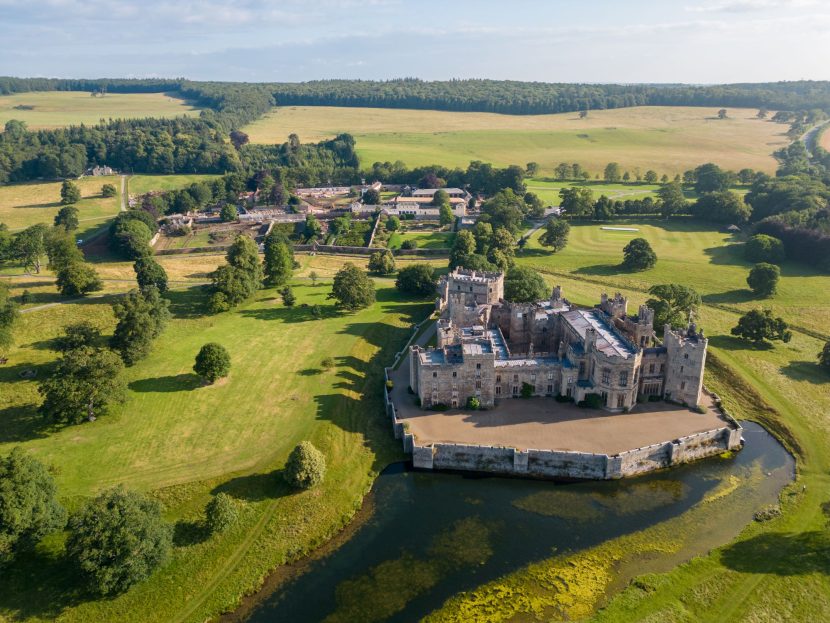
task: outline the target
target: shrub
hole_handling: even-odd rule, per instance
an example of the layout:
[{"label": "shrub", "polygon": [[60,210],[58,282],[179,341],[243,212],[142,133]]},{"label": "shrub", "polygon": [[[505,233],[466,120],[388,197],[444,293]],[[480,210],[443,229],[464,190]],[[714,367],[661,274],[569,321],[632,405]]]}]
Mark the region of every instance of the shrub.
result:
[{"label": "shrub", "polygon": [[598,409],[602,408],[604,404],[604,400],[600,394],[590,393],[586,394],[584,399],[578,403],[578,406],[583,408]]},{"label": "shrub", "polygon": [[238,211],[235,205],[229,204],[225,204],[221,209],[220,214],[220,218],[222,222],[232,222],[238,220]]},{"label": "shrub", "polygon": [[521,397],[525,399],[532,397],[535,390],[534,386],[528,383],[523,382],[520,392]]},{"label": "shrub", "polygon": [[400,270],[396,282],[396,287],[400,292],[421,296],[427,296],[436,294],[436,287],[435,276],[433,267],[428,264],[413,264]]},{"label": "shrub", "polygon": [[114,197],[117,193],[116,187],[112,184],[103,184],[101,191],[103,197],[107,198]]},{"label": "shrub", "polygon": [[701,414],[705,414],[708,412],[708,408],[704,405],[703,404],[700,404],[696,405],[695,410],[696,412]]},{"label": "shrub", "polygon": [[776,265],[762,262],[754,265],[747,278],[747,283],[754,294],[761,297],[770,297],[776,293],[780,275],[780,269]]},{"label": "shrub", "polygon": [[403,241],[400,248],[404,250],[413,250],[417,248],[419,243],[414,239],[408,239]]},{"label": "shrub", "polygon": [[473,410],[478,410],[481,408],[481,404],[480,399],[474,396],[468,397],[466,405],[468,409]]},{"label": "shrub", "polygon": [[322,360],[321,365],[324,369],[328,370],[334,367],[335,366],[335,362],[333,358],[331,357],[327,357]]},{"label": "shrub", "polygon": [[573,403],[575,399],[571,396],[570,396],[558,394],[554,396],[554,398],[557,402],[564,403]]},{"label": "shrub", "polygon": [[756,522],[763,522],[771,520],[782,515],[782,511],[779,505],[771,505],[765,507],[754,513],[753,517]]},{"label": "shrub", "polygon": [[229,353],[223,346],[217,343],[207,343],[200,350],[196,357],[193,368],[194,372],[203,378],[207,383],[211,384],[220,378],[228,376],[231,364]]},{"label": "shrub", "polygon": [[223,532],[236,523],[239,518],[238,510],[234,501],[227,493],[220,493],[209,501],[206,507],[206,525],[211,533],[216,533]]},{"label": "shrub", "polygon": [[291,486],[306,489],[313,487],[323,482],[326,470],[326,464],[324,455],[308,441],[303,441],[295,447],[289,456],[285,466],[284,477]]}]

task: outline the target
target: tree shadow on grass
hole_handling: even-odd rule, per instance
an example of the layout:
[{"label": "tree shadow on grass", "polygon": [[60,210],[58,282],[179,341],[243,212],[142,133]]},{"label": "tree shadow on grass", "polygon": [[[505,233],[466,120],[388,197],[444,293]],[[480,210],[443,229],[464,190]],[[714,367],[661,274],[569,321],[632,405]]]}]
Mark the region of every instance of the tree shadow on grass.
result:
[{"label": "tree shadow on grass", "polygon": [[758,299],[749,289],[735,289],[723,292],[704,295],[701,298],[704,303],[711,304],[736,304],[750,302]]},{"label": "tree shadow on grass", "polygon": [[244,317],[268,321],[280,321],[286,323],[296,323],[335,318],[344,313],[334,305],[320,305],[320,317],[314,317],[311,306],[306,307],[300,306],[291,307],[277,306],[265,308],[247,309],[242,309],[239,313]]},{"label": "tree shadow on grass", "polygon": [[61,552],[43,552],[39,547],[35,550],[19,553],[12,562],[2,568],[0,587],[0,609],[13,620],[27,620],[31,618],[41,620],[57,620],[67,608],[75,607],[85,602],[100,598],[89,593],[83,585],[83,579],[77,571],[72,561],[68,560]]},{"label": "tree shadow on grass", "polygon": [[765,351],[773,349],[774,345],[768,342],[763,342],[758,344],[730,335],[716,335],[709,337],[709,345],[726,350],[744,350]]},{"label": "tree shadow on grass", "polygon": [[579,268],[573,271],[575,274],[599,276],[614,276],[631,272],[630,270],[621,264],[614,265],[608,264],[596,264],[598,265],[587,266]]},{"label": "tree shadow on grass", "polygon": [[175,318],[195,318],[203,316],[207,312],[208,293],[206,289],[201,286],[191,287],[191,288],[172,290],[167,291],[163,296],[170,301],[170,308],[171,315]]},{"label": "tree shadow on grass", "polygon": [[744,257],[743,253],[744,243],[733,243],[722,246],[710,247],[703,250],[704,254],[710,257],[709,263],[719,265],[735,265],[749,267],[750,263]]},{"label": "tree shadow on grass", "polygon": [[790,576],[817,573],[830,574],[830,533],[823,531],[815,531],[795,534],[787,533],[767,533],[734,544],[724,549],[721,554],[721,561],[726,567],[741,572],[771,574]]},{"label": "tree shadow on grass", "polygon": [[139,392],[155,392],[162,393],[184,391],[192,391],[204,385],[203,381],[199,376],[193,373],[183,373],[183,374],[143,379],[129,383],[129,388],[134,391]]},{"label": "tree shadow on grass", "polygon": [[0,409],[0,443],[17,443],[47,437],[55,428],[51,421],[37,412],[37,404],[28,404]]},{"label": "tree shadow on grass", "polygon": [[796,381],[806,381],[815,384],[826,384],[830,393],[830,373],[824,371],[817,361],[792,361],[780,368],[781,372],[790,378]]},{"label": "tree shadow on grass", "polygon": [[282,469],[277,469],[270,472],[250,474],[233,478],[215,487],[211,492],[212,494],[225,493],[236,499],[255,502],[287,496],[298,491],[290,486],[285,480]]},{"label": "tree shadow on grass", "polygon": [[174,525],[173,542],[176,547],[185,547],[199,544],[207,540],[210,536],[210,530],[202,519],[189,521],[187,520],[180,520]]},{"label": "tree shadow on grass", "polygon": [[301,376],[315,376],[319,375],[323,373],[323,368],[307,368],[297,372]]}]

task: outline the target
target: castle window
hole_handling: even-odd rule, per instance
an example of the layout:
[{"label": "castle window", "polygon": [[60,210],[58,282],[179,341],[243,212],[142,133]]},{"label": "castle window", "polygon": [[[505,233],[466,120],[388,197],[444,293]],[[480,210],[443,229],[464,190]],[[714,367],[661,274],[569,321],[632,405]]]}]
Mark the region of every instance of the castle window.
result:
[{"label": "castle window", "polygon": [[619,385],[623,387],[627,386],[628,382],[628,372],[626,371],[621,371],[619,374]]},{"label": "castle window", "polygon": [[482,385],[480,380],[477,380],[475,384],[476,389],[481,389]]},{"label": "castle window", "polygon": [[688,353],[685,353],[684,355],[684,359],[688,360],[689,356]]},{"label": "castle window", "polygon": [[476,369],[481,369],[481,363],[477,363],[476,365]]},{"label": "castle window", "polygon": [[495,389],[495,394],[497,395],[501,395],[501,386],[496,386]]},{"label": "castle window", "polygon": [[585,364],[584,362],[580,362],[579,367],[579,375],[580,377],[584,375],[585,371]]},{"label": "castle window", "polygon": [[662,375],[665,371],[665,364],[660,363],[660,372]]},{"label": "castle window", "polygon": [[649,365],[649,373],[652,374],[655,372],[655,364],[653,363]]},{"label": "castle window", "polygon": [[457,377],[457,373],[455,370],[452,374],[452,377],[455,378]]},{"label": "castle window", "polygon": [[513,396],[518,396],[519,392],[519,390],[518,386],[514,385],[512,389]]},{"label": "castle window", "polygon": [[437,378],[437,372],[433,372],[432,376],[434,377],[432,378]]},{"label": "castle window", "polygon": [[617,395],[617,408],[623,408],[625,405],[625,394],[621,393]]},{"label": "castle window", "polygon": [[680,372],[683,373],[684,370],[684,366],[681,366],[680,368]]},{"label": "castle window", "polygon": [[547,392],[548,394],[552,394],[553,392],[553,386],[552,384],[548,384],[547,387]]},{"label": "castle window", "polygon": [[684,380],[682,383],[681,381],[681,385],[680,389],[685,391],[686,383]]},{"label": "castle window", "polygon": [[497,375],[496,378],[496,382],[499,383],[501,382],[501,375]]},{"label": "castle window", "polygon": [[549,372],[547,376],[548,380],[552,380],[554,379],[554,375],[553,372]]},{"label": "castle window", "polygon": [[513,378],[514,382],[517,382],[519,377],[518,376],[517,374],[514,374]]},{"label": "castle window", "polygon": [[536,374],[532,374],[531,377],[531,382],[535,382],[536,380]]},{"label": "castle window", "polygon": [[602,371],[602,380],[601,382],[606,385],[610,384],[611,382],[611,370],[605,367]]}]

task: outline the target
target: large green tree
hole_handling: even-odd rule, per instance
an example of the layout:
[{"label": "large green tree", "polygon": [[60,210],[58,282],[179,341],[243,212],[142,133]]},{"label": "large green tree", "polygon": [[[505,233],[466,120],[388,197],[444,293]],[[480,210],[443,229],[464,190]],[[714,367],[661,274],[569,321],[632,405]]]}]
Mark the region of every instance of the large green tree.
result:
[{"label": "large green tree", "polygon": [[399,271],[396,281],[396,287],[399,291],[420,296],[428,296],[436,294],[436,286],[435,273],[433,267],[428,264],[419,263],[406,266]]},{"label": "large green tree", "polygon": [[136,278],[139,288],[143,290],[150,286],[156,287],[161,294],[168,290],[168,278],[165,270],[152,256],[147,255],[139,258],[134,263],[133,268],[136,274]]},{"label": "large green tree", "polygon": [[544,231],[539,238],[539,243],[544,246],[551,247],[554,253],[565,248],[567,244],[570,231],[570,225],[564,220],[560,218],[551,218],[547,223]]},{"label": "large green tree", "polygon": [[668,323],[676,329],[685,325],[689,316],[690,312],[696,312],[701,303],[701,296],[691,287],[673,283],[652,286],[649,290],[650,297],[645,304],[655,312],[653,324],[655,329],[660,330]]},{"label": "large green tree", "polygon": [[624,247],[623,252],[624,257],[623,262],[623,267],[632,270],[646,270],[656,265],[657,257],[647,240],[643,238],[634,238]]},{"label": "large green tree", "polygon": [[789,342],[792,336],[787,323],[780,317],[774,317],[770,309],[761,310],[755,309],[743,315],[736,326],[731,329],[731,334],[759,345],[775,340]]},{"label": "large green tree", "polygon": [[756,263],[764,262],[774,264],[779,264],[783,262],[786,254],[783,242],[777,238],[762,234],[756,234],[749,238],[746,243],[744,249],[744,254],[747,260]]},{"label": "large green tree", "polygon": [[504,297],[507,301],[519,303],[528,302],[534,302],[547,298],[547,287],[544,280],[538,272],[528,267],[520,266],[514,266],[507,271],[504,281]]},{"label": "large green tree", "polygon": [[226,377],[229,373],[231,365],[230,355],[223,345],[216,343],[208,343],[202,346],[195,359],[193,370],[209,384],[213,384],[220,378]]},{"label": "large green tree", "polygon": [[54,218],[54,226],[63,228],[67,232],[72,231],[77,229],[79,225],[78,209],[73,206],[63,206]]},{"label": "large green tree", "polygon": [[729,174],[718,166],[712,163],[708,163],[695,168],[695,191],[699,194],[714,192],[719,192],[728,190],[730,182],[730,178]]},{"label": "large green tree", "polygon": [[780,270],[777,265],[762,262],[754,265],[747,278],[747,283],[754,294],[761,297],[770,297],[776,293],[780,275]]},{"label": "large green tree", "polygon": [[60,192],[61,202],[62,204],[67,205],[76,203],[81,200],[81,192],[77,185],[66,179],[62,184]]},{"label": "large green tree", "polygon": [[465,262],[468,257],[476,253],[477,242],[472,232],[468,230],[461,230],[456,236],[450,254],[449,265],[450,269],[465,265]]},{"label": "large green tree", "polygon": [[56,485],[52,476],[43,464],[23,451],[21,447],[14,447],[9,455],[0,458],[0,562],[7,560],[21,548],[31,546],[48,534],[62,528],[66,522],[66,512],[58,501]]},{"label": "large green tree", "polygon": [[286,239],[276,231],[272,231],[267,236],[264,243],[264,267],[265,283],[272,287],[281,286],[288,282],[292,276],[294,263],[294,259],[292,251]]},{"label": "large green tree", "polygon": [[497,193],[482,205],[482,220],[491,224],[493,228],[504,227],[514,234],[520,230],[525,215],[527,211],[527,207],[522,196],[518,195],[510,188],[505,188]]},{"label": "large green tree", "polygon": [[621,174],[619,164],[615,162],[612,162],[607,164],[604,170],[603,176],[605,181],[610,183],[614,183],[619,182],[621,178]]},{"label": "large green tree", "polygon": [[662,185],[657,192],[660,199],[660,210],[663,217],[667,218],[671,215],[685,213],[688,209],[688,204],[683,193],[682,187],[679,181],[676,181]]},{"label": "large green tree", "polygon": [[386,275],[394,273],[396,268],[394,258],[391,252],[387,250],[373,252],[369,257],[368,266],[369,271],[374,273]]},{"label": "large green tree", "polygon": [[25,229],[14,236],[10,255],[12,259],[19,261],[28,270],[32,270],[36,273],[40,272],[42,258],[46,253],[46,240],[50,229],[44,224],[36,224]]},{"label": "large green tree", "polygon": [[124,365],[119,356],[110,350],[85,347],[68,350],[58,361],[52,374],[40,384],[39,391],[44,398],[40,411],[57,423],[76,424],[86,420],[93,420],[104,413],[112,403],[124,401],[126,386],[122,376]]},{"label": "large green tree", "polygon": [[559,190],[560,203],[560,207],[564,214],[570,217],[584,217],[593,214],[593,193],[589,188],[575,187],[571,188],[563,188]]},{"label": "large green tree", "polygon": [[730,191],[703,193],[692,206],[692,212],[696,217],[706,220],[722,223],[742,223],[749,219],[751,213],[751,209],[740,195]]},{"label": "large green tree", "polygon": [[92,292],[99,291],[103,288],[103,283],[94,268],[85,262],[73,262],[69,264],[61,267],[58,271],[56,277],[56,285],[59,292],[65,296],[81,296]]},{"label": "large green tree", "polygon": [[142,494],[119,487],[104,492],[88,502],[70,518],[66,549],[68,558],[75,563],[84,577],[90,590],[105,595],[112,595],[124,592],[135,584],[146,579],[159,567],[169,560],[172,548],[173,528],[162,519],[162,507],[159,502]]},{"label": "large green tree", "polygon": [[302,441],[292,451],[287,460],[284,471],[284,478],[291,485],[298,488],[309,489],[323,482],[326,471],[326,463],[324,455],[310,442]]},{"label": "large green tree", "polygon": [[259,261],[258,251],[256,243],[249,236],[239,235],[229,249],[227,255],[227,264],[219,267],[212,275],[213,285],[213,294],[210,301],[211,311],[216,312],[226,311],[240,304],[250,298],[259,287],[262,281],[262,267]]},{"label": "large green tree", "polygon": [[352,311],[367,307],[375,303],[375,290],[373,282],[364,271],[348,261],[336,274],[333,281],[332,290],[328,297],[335,299],[342,308]]},{"label": "large green tree", "polygon": [[126,365],[131,366],[148,355],[152,347],[152,343],[163,331],[170,317],[169,301],[161,297],[157,287],[150,285],[140,290],[132,290],[113,304],[113,311],[118,321],[111,342],[112,347],[119,352]]}]

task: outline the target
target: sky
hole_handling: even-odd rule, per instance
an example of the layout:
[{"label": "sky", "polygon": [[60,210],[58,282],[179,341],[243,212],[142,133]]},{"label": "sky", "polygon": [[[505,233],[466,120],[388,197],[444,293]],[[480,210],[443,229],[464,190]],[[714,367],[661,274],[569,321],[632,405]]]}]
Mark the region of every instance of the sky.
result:
[{"label": "sky", "polygon": [[184,77],[195,80],[253,81],[301,81],[332,78],[387,79],[412,76],[428,80],[483,78],[563,82],[645,82],[724,83],[830,78],[830,0],[506,0],[220,0],[171,2],[158,0],[0,0],[0,75],[60,77]]}]

